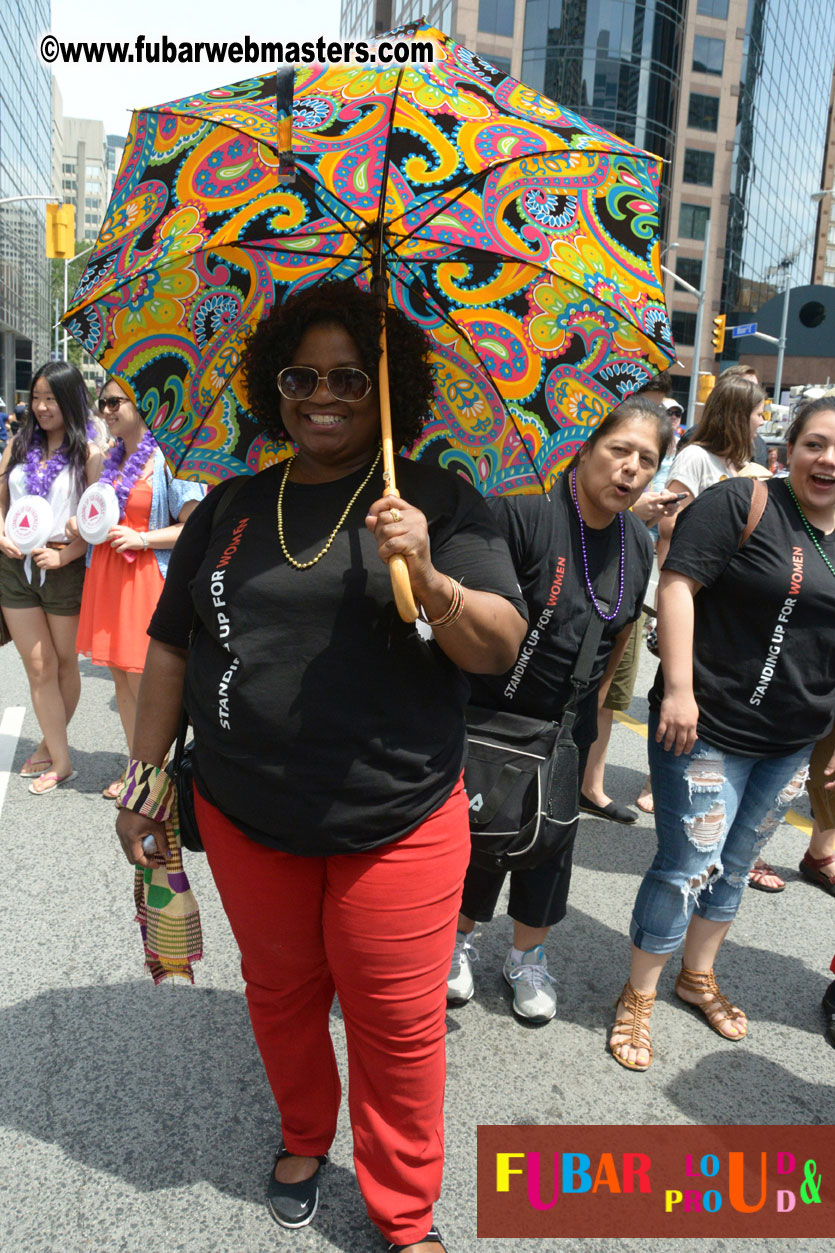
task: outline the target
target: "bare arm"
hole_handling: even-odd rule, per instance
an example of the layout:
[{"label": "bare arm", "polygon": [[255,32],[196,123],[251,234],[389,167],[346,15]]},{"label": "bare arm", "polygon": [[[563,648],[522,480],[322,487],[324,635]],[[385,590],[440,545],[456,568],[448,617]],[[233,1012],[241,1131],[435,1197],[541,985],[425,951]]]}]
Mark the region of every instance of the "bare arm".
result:
[{"label": "bare arm", "polygon": [[684,484],[677,480],[672,480],[667,484],[667,489],[676,494],[685,493],[686,497],[680,504],[676,512],[671,516],[665,516],[659,520],[658,525],[659,538],[656,548],[657,562],[659,571],[661,570],[668,554],[671,538],[678,516],[695,498],[694,494]]},{"label": "bare arm", "polygon": [[[473,673],[502,674],[516,661],[527,627],[523,618],[509,601],[496,594],[464,588],[464,610],[454,623],[433,628],[438,645],[455,664]],[[413,593],[430,621],[441,618],[449,610],[452,598],[450,578],[432,565],[426,519],[422,512],[395,495],[374,502],[365,523],[377,539],[380,557],[385,562],[397,552],[407,561]],[[392,518],[392,509],[400,516]]]},{"label": "bare arm", "polygon": [[661,706],[656,740],[668,751],[673,748],[676,755],[691,751],[697,737],[698,708],[693,691],[694,598],[702,586],[696,580],[674,571],[662,571],[658,587],[658,644],[664,679],[664,696]]},{"label": "bare arm", "polygon": [[8,468],[11,457],[11,441],[9,441],[0,458],[0,551],[11,558],[22,559],[24,554],[5,536],[5,517],[9,508],[10,496],[8,481]]},{"label": "bare arm", "polygon": [[[133,759],[160,767],[176,736],[181,713],[187,654],[186,650],[177,648],[152,639],[149,644],[138,700],[133,746]],[[168,849],[164,826],[130,810],[120,809],[116,820],[116,829],[128,862],[147,867],[157,865],[160,858],[146,856],[141,847],[142,839],[149,834],[154,834],[158,852],[164,856]]]},{"label": "bare arm", "polygon": [[[163,528],[141,532],[120,523],[109,532],[110,546],[119,552],[130,551],[140,551],[146,548],[165,550],[173,549],[187,518],[200,502],[196,500],[188,500],[183,506],[175,523]],[[147,543],[143,542],[143,534]]]}]

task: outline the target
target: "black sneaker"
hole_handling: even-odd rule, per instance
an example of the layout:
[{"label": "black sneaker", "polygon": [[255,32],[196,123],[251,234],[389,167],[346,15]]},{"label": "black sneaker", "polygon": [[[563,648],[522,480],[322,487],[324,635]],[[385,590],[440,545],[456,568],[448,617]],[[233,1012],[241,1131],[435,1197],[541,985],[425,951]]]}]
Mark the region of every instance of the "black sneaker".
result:
[{"label": "black sneaker", "polygon": [[270,1173],[267,1188],[267,1203],[269,1211],[276,1222],[283,1227],[292,1229],[304,1227],[312,1221],[318,1208],[319,1196],[318,1182],[321,1168],[327,1161],[327,1154],[319,1156],[319,1167],[309,1179],[294,1184],[278,1182],[274,1175],[275,1166],[279,1160],[292,1155],[284,1146],[283,1141],[276,1152],[273,1168]]},{"label": "black sneaker", "polygon": [[[439,1245],[443,1243],[439,1231],[433,1226],[420,1241],[413,1241],[409,1243],[419,1243],[425,1241],[435,1243]],[[387,1246],[387,1253],[401,1253],[401,1251],[409,1247],[409,1245],[403,1244],[396,1244],[390,1242]]]}]

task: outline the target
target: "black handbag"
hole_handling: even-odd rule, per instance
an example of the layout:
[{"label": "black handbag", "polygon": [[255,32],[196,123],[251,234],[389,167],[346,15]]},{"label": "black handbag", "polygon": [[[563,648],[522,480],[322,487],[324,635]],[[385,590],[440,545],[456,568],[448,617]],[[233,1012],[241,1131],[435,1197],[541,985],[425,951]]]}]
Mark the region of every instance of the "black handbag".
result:
[{"label": "black handbag", "polygon": [[204,848],[195,815],[192,754],[193,742],[185,743],[189,722],[187,712],[183,706],[174,756],[165,769],[174,782],[177,798],[180,840],[182,847],[192,852],[203,852]]},{"label": "black handbag", "polygon": [[[468,752],[464,775],[469,801],[472,863],[493,872],[532,868],[555,857],[571,843],[579,822],[579,751],[572,735],[578,702],[590,679],[603,631],[604,620],[592,609],[571,677],[572,693],[559,722],[470,706],[466,712]],[[611,601],[617,569],[617,553],[611,548],[601,582],[605,594],[596,598],[605,611]]]}]

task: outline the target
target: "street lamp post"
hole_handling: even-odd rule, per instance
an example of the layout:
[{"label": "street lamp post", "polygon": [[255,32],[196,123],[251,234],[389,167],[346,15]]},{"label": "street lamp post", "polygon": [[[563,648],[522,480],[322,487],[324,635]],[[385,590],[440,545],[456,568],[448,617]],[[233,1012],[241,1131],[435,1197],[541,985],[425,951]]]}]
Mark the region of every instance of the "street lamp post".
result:
[{"label": "street lamp post", "polygon": [[698,300],[694,341],[693,359],[685,422],[686,427],[693,427],[698,386],[698,378],[701,355],[700,351],[706,288],[706,280],[709,252],[710,228],[710,219],[708,218],[705,229],[700,289],[696,289],[673,271],[661,264],[661,270],[674,280],[676,284],[697,296]]}]

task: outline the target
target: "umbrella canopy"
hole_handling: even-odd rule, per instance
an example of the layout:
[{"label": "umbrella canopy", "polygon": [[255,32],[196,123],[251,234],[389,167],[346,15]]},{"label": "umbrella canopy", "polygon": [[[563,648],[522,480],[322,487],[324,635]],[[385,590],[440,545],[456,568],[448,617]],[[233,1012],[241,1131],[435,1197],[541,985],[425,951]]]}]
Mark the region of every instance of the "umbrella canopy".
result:
[{"label": "umbrella canopy", "polygon": [[72,335],[131,391],[175,471],[211,482],[243,470],[255,471],[289,451],[264,439],[250,417],[238,368],[243,338],[285,293],[333,277],[369,285],[382,273],[388,300],[424,327],[430,339],[437,380],[434,412],[411,454],[463,472],[485,493],[546,488],[598,421],[621,399],[675,359],[660,277],[657,230],[660,159],[629,145],[520,84],[431,28],[418,25],[393,34],[430,47],[433,61],[405,66],[310,67],[296,71],[293,126],[294,184],[280,184],[274,76],[260,77],[135,114],[114,194],[93,253],[65,318]]}]

